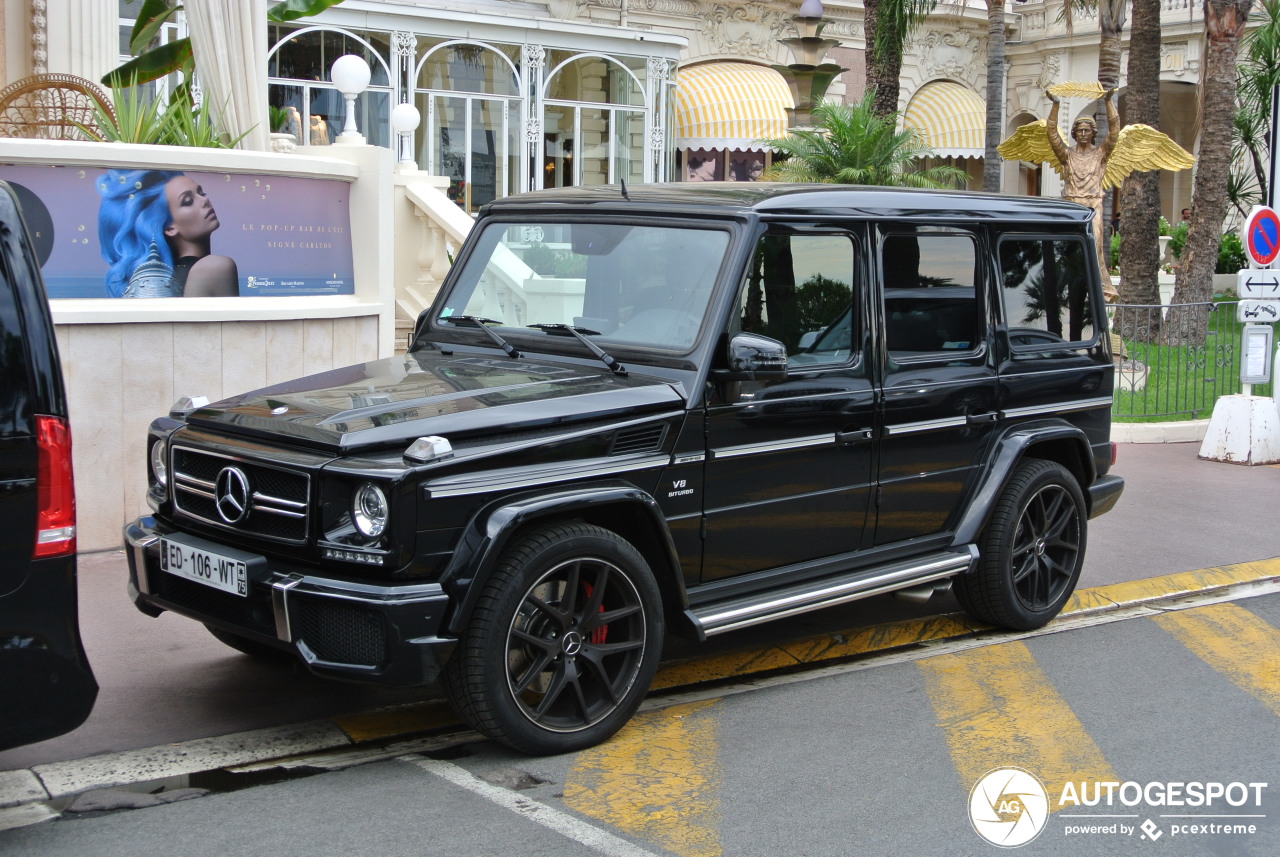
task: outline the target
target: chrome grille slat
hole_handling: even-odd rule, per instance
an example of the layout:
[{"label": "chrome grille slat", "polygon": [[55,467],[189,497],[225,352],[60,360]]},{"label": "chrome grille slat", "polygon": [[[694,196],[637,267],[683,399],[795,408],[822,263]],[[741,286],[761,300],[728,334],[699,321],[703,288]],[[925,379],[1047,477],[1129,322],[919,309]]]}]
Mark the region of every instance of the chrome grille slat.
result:
[{"label": "chrome grille slat", "polygon": [[[247,458],[176,444],[172,451],[173,491],[175,507],[181,514],[230,532],[293,544],[305,543],[309,532],[310,474]],[[229,524],[219,515],[216,507],[218,474],[228,467],[235,467],[242,471],[251,487],[247,515],[236,524]],[[257,490],[260,485],[268,490]]]}]

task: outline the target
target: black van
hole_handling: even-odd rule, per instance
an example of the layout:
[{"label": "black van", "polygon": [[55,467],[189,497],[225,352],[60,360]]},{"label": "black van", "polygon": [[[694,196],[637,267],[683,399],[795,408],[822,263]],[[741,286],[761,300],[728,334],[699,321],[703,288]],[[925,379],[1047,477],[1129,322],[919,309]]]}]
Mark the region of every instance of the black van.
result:
[{"label": "black van", "polygon": [[12,189],[0,181],[0,750],[44,740],[77,728],[90,714],[98,690],[79,637],[77,613],[75,511],[70,432],[66,401],[53,325],[33,248]]}]

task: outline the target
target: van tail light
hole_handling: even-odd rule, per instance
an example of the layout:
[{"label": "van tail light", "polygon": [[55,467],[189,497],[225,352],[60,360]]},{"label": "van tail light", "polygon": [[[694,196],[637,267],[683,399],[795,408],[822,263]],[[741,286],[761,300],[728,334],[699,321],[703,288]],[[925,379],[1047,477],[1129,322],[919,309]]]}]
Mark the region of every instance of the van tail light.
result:
[{"label": "van tail light", "polygon": [[1117,463],[1118,457],[1118,445],[1116,441],[1110,442],[1111,454],[1111,465],[1113,466]]},{"label": "van tail light", "polygon": [[37,526],[33,558],[39,558],[67,555],[76,552],[76,519],[70,430],[65,420],[50,416],[36,416],[36,430],[38,453],[37,500]]}]

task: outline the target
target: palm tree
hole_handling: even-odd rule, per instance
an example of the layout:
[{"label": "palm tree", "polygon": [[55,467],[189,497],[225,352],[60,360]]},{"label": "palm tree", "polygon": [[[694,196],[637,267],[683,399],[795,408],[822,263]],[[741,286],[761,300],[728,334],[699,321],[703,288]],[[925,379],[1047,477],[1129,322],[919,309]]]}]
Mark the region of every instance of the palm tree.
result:
[{"label": "palm tree", "polygon": [[[1160,303],[1158,280],[1159,255],[1158,228],[1160,196],[1158,171],[1140,171],[1130,175],[1122,185],[1121,204],[1120,285],[1121,303],[1155,305]],[[1161,32],[1160,28],[1161,0],[1133,0],[1133,16],[1128,63],[1126,118],[1129,123],[1142,123],[1158,128],[1160,115],[1159,84]],[[1160,322],[1159,314],[1154,314],[1153,325]]]},{"label": "palm tree", "polygon": [[1280,0],[1262,0],[1263,24],[1245,35],[1245,57],[1239,64],[1239,74],[1232,163],[1236,165],[1228,190],[1229,199],[1241,217],[1246,216],[1253,206],[1269,199],[1268,177],[1271,140],[1271,95],[1274,86],[1280,82]]},{"label": "palm tree", "polygon": [[983,190],[991,192],[1000,192],[1001,186],[1002,159],[996,151],[1003,135],[1004,69],[1006,58],[1004,20],[1004,0],[987,0],[988,12],[988,43],[986,93],[986,115]]},{"label": "palm tree", "polygon": [[[1185,246],[1176,267],[1175,303],[1208,302],[1212,296],[1212,276],[1216,266],[1221,226],[1228,207],[1227,188],[1231,165],[1232,135],[1235,107],[1236,60],[1253,0],[1204,0],[1206,39],[1202,92],[1201,143],[1193,193],[1191,219]],[[1207,328],[1206,310],[1181,333],[1180,340],[1196,346],[1203,342]]]},{"label": "palm tree", "polygon": [[864,0],[864,29],[866,50],[866,91],[873,95],[873,108],[879,116],[896,115],[899,96],[903,47],[908,36],[937,5],[938,0]]},{"label": "palm tree", "polygon": [[788,160],[775,165],[767,175],[770,180],[878,185],[930,188],[962,187],[966,179],[964,171],[944,165],[918,169],[914,160],[931,156],[934,152],[924,142],[918,130],[909,127],[898,130],[899,113],[879,116],[874,107],[872,93],[867,92],[858,104],[824,104],[814,109],[816,124],[813,129],[792,129],[786,137],[762,141],[765,145],[787,156]]}]

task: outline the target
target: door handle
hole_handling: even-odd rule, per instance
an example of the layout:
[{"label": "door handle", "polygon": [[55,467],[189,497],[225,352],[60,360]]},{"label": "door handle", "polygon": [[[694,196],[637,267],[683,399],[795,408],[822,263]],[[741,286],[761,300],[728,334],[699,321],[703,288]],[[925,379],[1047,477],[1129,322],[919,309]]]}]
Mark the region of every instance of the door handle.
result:
[{"label": "door handle", "polygon": [[872,429],[858,429],[850,431],[836,432],[835,439],[837,444],[848,446],[864,441],[868,441],[873,439],[874,433]]},{"label": "door handle", "polygon": [[976,413],[966,414],[966,421],[967,425],[972,426],[996,422],[999,416],[998,412],[985,412],[983,413]]}]

